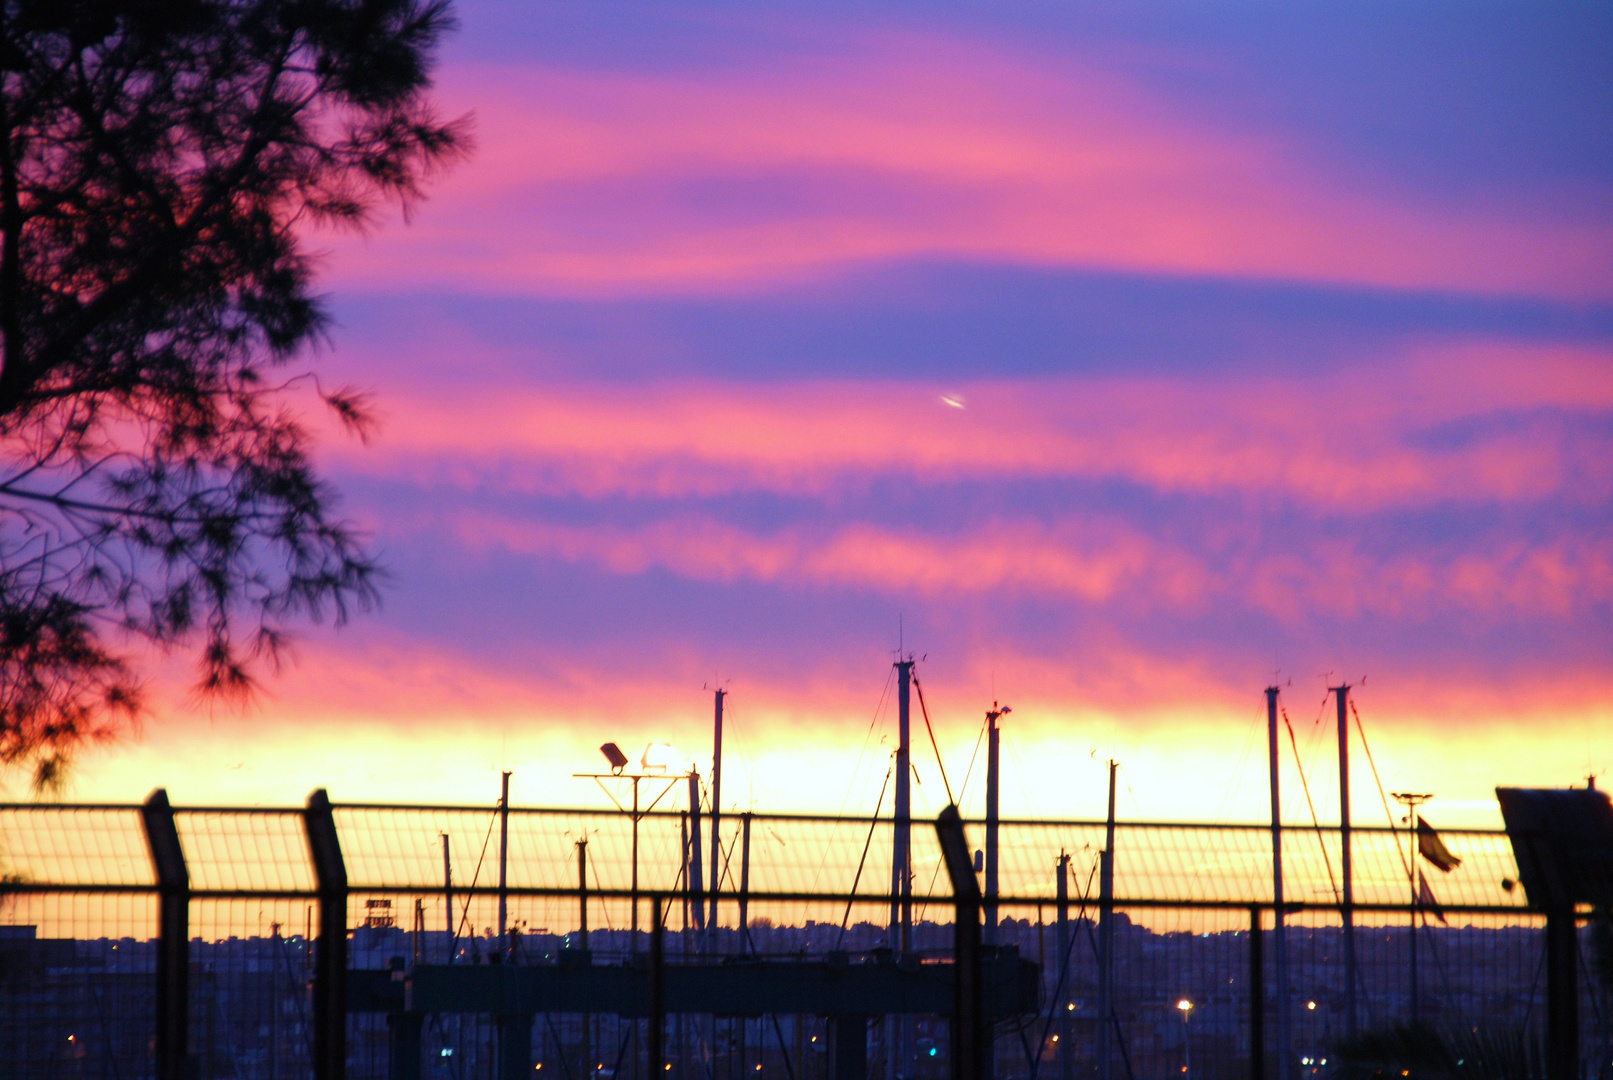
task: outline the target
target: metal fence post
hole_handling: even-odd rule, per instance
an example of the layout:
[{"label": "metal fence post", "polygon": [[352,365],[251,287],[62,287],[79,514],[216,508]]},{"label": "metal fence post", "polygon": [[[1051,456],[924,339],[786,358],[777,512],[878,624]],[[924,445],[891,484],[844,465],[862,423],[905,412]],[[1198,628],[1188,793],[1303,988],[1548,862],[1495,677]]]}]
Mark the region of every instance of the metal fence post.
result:
[{"label": "metal fence post", "polygon": [[1250,1044],[1250,1077],[1254,1080],[1263,1080],[1265,1073],[1265,1010],[1264,959],[1262,913],[1259,905],[1250,905],[1249,961]]},{"label": "metal fence post", "polygon": [[303,816],[317,885],[319,913],[319,928],[313,982],[314,1080],[341,1080],[345,1075],[345,1044],[347,1001],[346,973],[347,961],[347,878],[330,802],[325,788],[312,792]]},{"label": "metal fence post", "polygon": [[387,1021],[389,1032],[389,1080],[421,1080],[421,1045],[425,1016],[419,1012],[395,1011],[388,1014]]},{"label": "metal fence post", "polygon": [[154,790],[141,808],[142,823],[158,883],[159,905],[159,925],[156,962],[155,1059],[157,1080],[185,1080],[188,1045],[188,907],[190,896],[188,872],[177,832],[174,813],[164,788]]},{"label": "metal fence post", "polygon": [[650,1004],[648,1054],[649,1075],[656,1080],[664,1080],[665,1060],[664,1036],[666,1015],[665,1000],[665,936],[662,911],[663,897],[653,892],[650,897],[652,908],[649,975]]},{"label": "metal fence post", "polygon": [[949,804],[935,822],[938,841],[952,887],[954,902],[954,1003],[951,1034],[951,1074],[954,1080],[980,1080],[988,1074],[989,1029],[985,1022],[981,965],[981,894],[975,878],[961,819],[955,806]]},{"label": "metal fence post", "polygon": [[1575,908],[1568,904],[1546,910],[1545,946],[1547,1034],[1547,1080],[1578,1080],[1580,1074],[1579,990],[1577,972],[1578,947]]},{"label": "metal fence post", "polygon": [[826,1032],[828,1041],[828,1080],[865,1080],[867,1073],[867,1046],[869,1019],[866,1015],[834,1014],[827,1018]]}]

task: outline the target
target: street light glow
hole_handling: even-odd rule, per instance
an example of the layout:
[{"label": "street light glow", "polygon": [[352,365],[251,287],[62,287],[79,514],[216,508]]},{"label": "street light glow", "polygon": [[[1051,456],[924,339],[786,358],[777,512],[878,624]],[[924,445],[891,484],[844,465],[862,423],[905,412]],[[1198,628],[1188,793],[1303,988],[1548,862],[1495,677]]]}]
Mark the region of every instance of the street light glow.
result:
[{"label": "street light glow", "polygon": [[1185,1014],[1191,1011],[1194,1007],[1193,1003],[1185,998],[1181,998],[1176,1004],[1176,1008]]}]

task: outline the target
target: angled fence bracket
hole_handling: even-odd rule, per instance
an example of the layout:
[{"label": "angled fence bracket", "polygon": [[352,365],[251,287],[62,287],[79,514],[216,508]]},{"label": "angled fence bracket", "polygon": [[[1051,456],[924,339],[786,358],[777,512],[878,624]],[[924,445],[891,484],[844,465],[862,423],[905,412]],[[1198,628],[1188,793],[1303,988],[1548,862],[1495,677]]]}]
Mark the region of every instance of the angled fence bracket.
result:
[{"label": "angled fence bracket", "polygon": [[981,925],[982,897],[975,877],[962,822],[955,805],[948,804],[936,821],[937,838],[952,887],[954,902],[954,958],[953,962],[954,1002],[951,1033],[951,1074],[954,1080],[984,1080],[989,1074],[990,1030],[985,1020],[981,964]]},{"label": "angled fence bracket", "polygon": [[142,823],[157,880],[159,904],[159,923],[156,966],[155,1045],[156,1080],[186,1080],[188,993],[188,908],[190,897],[189,877],[171,805],[164,788],[155,789],[141,807]]},{"label": "angled fence bracket", "polygon": [[313,979],[314,1080],[341,1080],[345,1076],[347,993],[347,876],[327,790],[320,788],[311,794],[303,816],[316,880],[319,914],[319,927]]}]

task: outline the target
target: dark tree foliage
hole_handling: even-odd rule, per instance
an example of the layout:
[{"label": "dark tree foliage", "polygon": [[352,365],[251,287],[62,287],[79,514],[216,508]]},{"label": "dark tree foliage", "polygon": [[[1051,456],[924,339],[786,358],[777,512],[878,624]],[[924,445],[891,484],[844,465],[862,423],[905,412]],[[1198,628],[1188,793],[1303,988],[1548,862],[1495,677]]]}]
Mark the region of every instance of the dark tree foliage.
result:
[{"label": "dark tree foliage", "polygon": [[262,664],[274,664],[296,620],[345,616],[374,602],[377,568],[355,529],[335,516],[332,493],[313,471],[299,402],[320,400],[360,434],[368,417],[357,394],[323,391],[297,363],[325,330],[305,236],[321,224],[363,228],[383,203],[410,204],[432,172],[463,150],[462,123],[439,120],[428,98],[432,52],[452,21],[444,0],[0,0],[0,340],[0,764],[27,766],[47,784],[78,745],[116,735],[140,714],[139,655],[177,648],[195,650],[203,694],[245,695]]}]

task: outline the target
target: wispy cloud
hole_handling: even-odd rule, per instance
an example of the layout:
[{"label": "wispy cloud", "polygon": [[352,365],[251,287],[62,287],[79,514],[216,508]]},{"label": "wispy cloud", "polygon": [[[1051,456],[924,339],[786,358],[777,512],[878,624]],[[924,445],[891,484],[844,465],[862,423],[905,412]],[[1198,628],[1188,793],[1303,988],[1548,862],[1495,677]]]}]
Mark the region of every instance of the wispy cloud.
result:
[{"label": "wispy cloud", "polygon": [[1548,497],[1593,504],[1613,495],[1613,453],[1604,419],[1613,408],[1613,356],[1579,349],[1506,347],[1474,342],[1319,376],[1099,377],[967,383],[968,410],[945,408],[927,386],[882,381],[745,384],[665,381],[649,384],[559,384],[545,390],[400,395],[391,399],[379,452],[343,453],[346,467],[466,485],[493,484],[530,492],[673,498],[762,491],[823,494],[894,473],[934,482],[974,478],[1121,480],[1163,493],[1277,498],[1338,512],[1368,512],[1423,503],[1532,502]]},{"label": "wispy cloud", "polygon": [[477,167],[450,179],[412,231],[339,246],[341,280],[373,288],[447,281],[495,292],[750,291],[818,277],[858,263],[924,256],[1563,297],[1613,297],[1613,232],[1597,198],[1542,192],[1534,202],[1487,208],[1411,200],[1383,178],[1312,158],[1301,144],[1234,119],[1188,122],[1134,78],[1079,55],[1064,60],[932,32],[848,28],[831,42],[763,63],[674,72],[640,72],[554,64],[478,65],[444,71],[446,93],[478,113],[481,148]]},{"label": "wispy cloud", "polygon": [[249,722],[195,720],[178,694],[139,755],[107,760],[97,792],[136,797],[175,768],[215,799],[238,793],[203,748],[262,765],[253,789],[288,802],[322,782],[348,797],[458,799],[492,789],[501,760],[553,802],[587,797],[568,777],[604,738],[704,743],[710,681],[734,686],[736,761],[770,805],[823,808],[821,776],[861,778],[884,751],[873,715],[900,621],[920,651],[944,749],[968,755],[984,701],[1012,700],[1024,785],[1059,795],[1025,812],[1090,813],[1071,778],[1098,748],[1126,758],[1139,812],[1200,817],[1224,798],[1272,677],[1304,723],[1329,672],[1357,680],[1380,767],[1426,789],[1482,803],[1496,781],[1559,783],[1607,765],[1613,608],[1613,184],[1601,146],[1607,98],[1552,33],[1516,45],[1508,17],[1450,45],[1366,10],[1220,29],[1086,9],[1046,41],[1011,8],[968,16],[740,13],[658,5],[599,24],[551,6],[469,4],[465,49],[441,70],[446,110],[475,109],[480,147],[403,229],[326,240],[341,323],[328,369],[376,388],[384,417],[376,443],[327,442],[323,461],[396,572],[384,614],[333,637],[317,630]]}]

